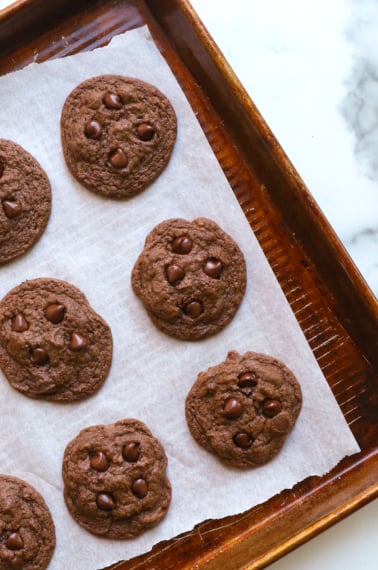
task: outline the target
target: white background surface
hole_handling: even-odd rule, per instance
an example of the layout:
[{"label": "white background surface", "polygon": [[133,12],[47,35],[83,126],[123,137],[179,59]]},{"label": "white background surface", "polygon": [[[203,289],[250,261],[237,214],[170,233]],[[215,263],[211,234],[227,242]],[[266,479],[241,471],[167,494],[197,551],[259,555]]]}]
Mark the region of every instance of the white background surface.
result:
[{"label": "white background surface", "polygon": [[[232,0],[192,0],[192,4],[220,47],[338,234],[373,291],[378,292],[378,161],[377,157],[378,127],[378,48],[378,2],[374,0],[285,0]],[[275,570],[317,570],[321,568],[351,570],[376,570],[378,557],[378,501],[374,501],[271,566]],[[6,0],[0,0],[0,9],[10,3]]]},{"label": "white background surface", "polygon": [[235,0],[231,2],[215,0],[193,0],[192,4],[214,38],[342,241],[372,289],[378,294],[378,45],[378,0],[284,0]]}]

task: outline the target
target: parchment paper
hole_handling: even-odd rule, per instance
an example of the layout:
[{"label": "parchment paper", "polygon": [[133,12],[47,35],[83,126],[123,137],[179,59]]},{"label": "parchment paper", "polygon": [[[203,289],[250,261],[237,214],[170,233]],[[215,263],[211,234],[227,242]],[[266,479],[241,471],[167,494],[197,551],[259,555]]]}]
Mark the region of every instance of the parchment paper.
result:
[{"label": "parchment paper", "polygon": [[[84,292],[92,306],[110,324],[114,338],[114,355],[110,376],[98,394],[80,404],[60,405],[28,399],[11,388],[0,373],[0,472],[19,476],[34,485],[47,501],[56,524],[57,546],[50,569],[95,570],[116,561],[132,557],[149,549],[157,542],[192,528],[198,522],[244,511],[308,476],[327,472],[345,456],[360,451],[347,425],[245,218],[182,92],[145,28],[116,37],[109,47],[41,64],[33,64],[23,70],[0,78],[0,137],[14,140],[34,155],[46,171],[51,181],[53,196],[52,214],[46,232],[34,248],[20,259],[0,268],[0,297],[24,280],[39,277],[54,277],[69,281]],[[178,116],[178,137],[169,166],[149,189],[129,201],[119,202],[101,198],[81,187],[68,172],[61,152],[59,122],[61,109],[67,95],[81,80],[104,73],[124,74],[154,83],[170,98]],[[247,259],[248,281],[247,292],[236,317],[224,331],[209,340],[193,343],[171,339],[154,328],[130,286],[130,273],[148,232],[159,222],[172,216],[193,219],[198,216],[211,217],[238,242]],[[67,513],[62,494],[61,463],[65,446],[81,429],[90,425],[113,422],[126,416],[143,420],[164,445],[169,461],[168,473],[173,487],[172,503],[166,519],[155,529],[134,540],[119,542],[96,538],[80,528]],[[184,412],[185,397],[199,372],[224,360],[230,349],[263,352],[281,359],[293,370],[302,386],[303,407],[296,425],[280,455],[266,466],[246,472],[226,468],[193,441],[186,426]]]}]

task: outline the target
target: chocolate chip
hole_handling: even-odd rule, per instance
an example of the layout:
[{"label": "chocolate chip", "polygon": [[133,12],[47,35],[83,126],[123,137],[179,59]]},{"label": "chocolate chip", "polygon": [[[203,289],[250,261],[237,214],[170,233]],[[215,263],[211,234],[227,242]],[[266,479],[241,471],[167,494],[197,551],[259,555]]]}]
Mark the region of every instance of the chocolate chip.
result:
[{"label": "chocolate chip", "polygon": [[206,262],[204,268],[204,272],[209,276],[215,279],[219,279],[223,268],[221,261],[215,258],[209,258]]},{"label": "chocolate chip", "polygon": [[139,498],[143,498],[147,495],[148,489],[148,487],[146,481],[142,478],[138,478],[133,482],[131,487],[133,494]]},{"label": "chocolate chip", "polygon": [[109,466],[109,462],[106,456],[103,452],[99,451],[98,450],[90,459],[90,466],[97,471],[103,472],[107,470]]},{"label": "chocolate chip", "polygon": [[48,320],[54,324],[58,324],[58,323],[62,322],[63,319],[65,314],[66,309],[64,305],[59,303],[55,303],[47,306],[45,310],[45,315]]},{"label": "chocolate chip", "polygon": [[145,142],[150,141],[154,136],[156,132],[155,128],[147,123],[143,123],[138,125],[137,130],[137,135],[139,139]]},{"label": "chocolate chip", "polygon": [[166,274],[168,282],[172,285],[176,284],[180,281],[185,277],[185,270],[179,266],[175,264],[170,264],[166,269]]},{"label": "chocolate chip", "polygon": [[250,448],[253,442],[253,441],[252,437],[248,434],[243,432],[240,432],[234,436],[233,440],[236,446],[245,449]]},{"label": "chocolate chip", "polygon": [[239,418],[242,413],[242,407],[239,401],[234,398],[229,398],[224,402],[223,407],[223,416],[229,419],[235,419]]},{"label": "chocolate chip", "polygon": [[242,374],[239,378],[238,383],[237,383],[240,388],[251,388],[256,386],[257,382],[255,374],[250,372],[247,372]]},{"label": "chocolate chip", "polygon": [[26,331],[29,327],[29,325],[26,319],[23,314],[24,313],[18,313],[14,318],[12,322],[12,330],[16,332],[22,332]]},{"label": "chocolate chip", "polygon": [[20,203],[14,200],[3,200],[2,202],[2,206],[5,214],[8,219],[13,219],[20,215],[21,211],[22,211],[22,207]]},{"label": "chocolate chip", "polygon": [[103,129],[101,125],[98,121],[94,120],[91,120],[86,123],[84,130],[86,137],[93,139],[98,139],[102,136]]},{"label": "chocolate chip", "polygon": [[203,310],[203,306],[202,302],[198,301],[191,301],[185,305],[184,310],[185,314],[194,319],[199,317],[202,314]]},{"label": "chocolate chip", "polygon": [[71,335],[71,337],[69,345],[70,349],[74,351],[78,351],[86,347],[88,343],[86,338],[83,336],[77,333],[73,332]]},{"label": "chocolate chip", "polygon": [[0,176],[1,178],[4,172],[4,165],[1,161],[0,164]]},{"label": "chocolate chip", "polygon": [[262,404],[262,408],[263,414],[267,417],[271,418],[275,416],[280,413],[282,409],[282,405],[280,401],[271,399],[265,399]]},{"label": "chocolate chip", "polygon": [[103,98],[103,102],[105,106],[109,109],[121,109],[122,107],[122,100],[120,96],[116,94],[112,93],[106,93],[104,97]]},{"label": "chocolate chip", "polygon": [[172,250],[174,253],[183,254],[187,254],[191,251],[192,247],[192,241],[186,236],[178,236],[173,240],[172,245]]},{"label": "chocolate chip", "polygon": [[107,511],[111,511],[112,510],[116,507],[116,503],[112,495],[107,493],[101,493],[97,495],[96,500],[97,505],[99,509]]},{"label": "chocolate chip", "polygon": [[128,159],[125,153],[121,148],[117,148],[109,154],[109,161],[112,166],[116,169],[121,169],[127,166],[128,162]]},{"label": "chocolate chip", "polygon": [[42,365],[46,364],[49,360],[48,354],[47,353],[44,349],[40,347],[37,347],[31,350],[31,361],[33,364]]},{"label": "chocolate chip", "polygon": [[5,546],[10,550],[19,550],[23,548],[24,544],[23,540],[21,536],[18,532],[12,532],[7,538],[5,542]]},{"label": "chocolate chip", "polygon": [[283,415],[278,415],[272,419],[271,427],[271,431],[276,434],[279,435],[283,435],[287,433],[290,427],[290,421],[288,417],[286,415],[282,414]]},{"label": "chocolate chip", "polygon": [[131,463],[135,463],[139,459],[140,453],[140,444],[137,442],[128,442],[123,448],[122,453],[125,460]]}]

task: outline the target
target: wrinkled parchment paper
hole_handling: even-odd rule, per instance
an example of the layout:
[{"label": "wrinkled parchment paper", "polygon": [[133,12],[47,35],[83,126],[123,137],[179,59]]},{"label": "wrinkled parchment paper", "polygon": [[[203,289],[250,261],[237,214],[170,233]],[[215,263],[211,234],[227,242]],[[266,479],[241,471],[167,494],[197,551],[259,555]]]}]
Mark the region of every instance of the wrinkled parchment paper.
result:
[{"label": "wrinkled parchment paper", "polygon": [[[82,290],[95,310],[110,324],[114,338],[114,355],[110,376],[98,394],[81,403],[60,405],[28,399],[11,388],[0,372],[0,472],[19,476],[36,487],[49,505],[56,525],[57,545],[50,569],[96,570],[120,559],[128,559],[149,549],[156,543],[190,529],[198,522],[244,511],[308,476],[327,472],[346,455],[360,451],[347,425],[246,220],[183,94],[146,29],[142,28],[116,37],[108,47],[62,59],[38,64],[0,78],[0,137],[14,140],[34,155],[46,171],[51,181],[53,196],[52,214],[46,231],[35,247],[20,259],[0,268],[0,297],[27,278],[52,277],[67,280]],[[82,80],[106,72],[136,77],[156,85],[170,98],[178,116],[178,137],[170,163],[159,179],[144,192],[128,201],[119,202],[101,198],[81,187],[68,172],[62,156],[59,125],[61,108],[67,95]],[[154,328],[130,286],[130,272],[148,233],[158,222],[171,217],[183,217],[190,220],[200,216],[211,217],[238,242],[247,260],[248,282],[246,295],[235,318],[223,332],[208,340],[192,343],[171,339]],[[131,541],[113,541],[96,538],[80,528],[66,511],[62,493],[61,462],[66,444],[83,428],[93,424],[110,423],[127,416],[143,420],[164,445],[169,461],[168,471],[173,489],[172,503],[166,518],[158,527]],[[184,407],[185,397],[199,372],[224,360],[230,349],[263,352],[281,359],[293,370],[302,386],[303,407],[296,425],[280,455],[266,466],[246,472],[226,468],[193,441],[185,423]]]}]

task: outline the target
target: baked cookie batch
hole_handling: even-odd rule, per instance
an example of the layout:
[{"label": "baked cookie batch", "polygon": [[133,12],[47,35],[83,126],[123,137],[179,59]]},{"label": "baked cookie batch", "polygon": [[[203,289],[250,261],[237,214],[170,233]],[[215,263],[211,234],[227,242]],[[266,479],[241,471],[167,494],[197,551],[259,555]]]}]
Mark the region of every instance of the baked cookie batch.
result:
[{"label": "baked cookie batch", "polygon": [[106,75],[88,79],[75,88],[66,99],[61,116],[61,134],[64,156],[68,167],[75,178],[88,189],[98,194],[112,198],[128,198],[142,191],[154,180],[158,177],[168,163],[176,138],[176,115],[170,102],[156,87],[140,80],[113,75]]},{"label": "baked cookie batch", "polygon": [[144,249],[135,263],[131,278],[133,289],[144,305],[149,316],[158,329],[171,336],[183,340],[199,340],[213,335],[221,330],[231,321],[237,310],[244,295],[246,284],[246,269],[244,257],[234,240],[228,235],[214,222],[205,218],[198,218],[191,222],[181,219],[166,220],[154,228],[146,238]]},{"label": "baked cookie batch", "polygon": [[55,527],[49,510],[42,496],[29,484],[18,478],[7,475],[0,475],[0,568],[4,570],[12,569],[23,570],[42,570],[48,567],[55,548]]},{"label": "baked cookie batch", "polygon": [[[83,400],[100,390],[109,373],[112,360],[112,333],[104,319],[93,310],[83,293],[70,283],[52,278],[37,278],[20,284],[7,293],[0,303],[0,368],[11,386],[29,398],[66,403]],[[111,199],[127,199],[144,190],[160,175],[169,162],[176,138],[176,115],[170,102],[156,87],[137,79],[105,74],[84,81],[67,96],[61,115],[61,138],[64,157],[71,174],[90,191]],[[212,220],[199,217],[195,220],[171,219],[163,221],[150,231],[131,273],[132,287],[154,326],[165,334],[182,341],[199,341],[219,333],[232,321],[244,296],[246,285],[246,267],[243,253],[233,239]],[[109,425],[95,425],[82,430],[65,448],[62,469],[65,503],[74,520],[91,534],[112,539],[130,539],[159,523],[167,513],[171,499],[171,485],[167,477],[167,458],[162,445],[140,420],[124,419]],[[299,414],[302,400],[300,385],[285,364],[270,356],[249,352],[243,355],[231,350],[224,361],[199,374],[186,398],[185,411],[188,428],[195,441],[229,468],[247,469],[263,465],[279,453]],[[32,156],[14,142],[0,139],[0,265],[19,257],[35,244],[47,226],[51,205],[51,190],[47,175]],[[0,567],[19,568],[46,569],[55,548],[54,522],[42,497],[28,483],[7,475],[0,475]]]},{"label": "baked cookie batch", "polygon": [[81,400],[96,392],[102,385],[106,378],[110,369],[112,357],[112,336],[109,326],[90,306],[84,295],[76,287],[61,280],[40,278],[24,282],[10,291],[0,302],[0,367],[11,385],[25,396],[58,402],[69,402]]},{"label": "baked cookie batch", "polygon": [[51,191],[49,179],[37,160],[19,145],[11,141],[0,139],[0,266],[22,255],[34,245],[45,230],[50,216],[51,206]]},{"label": "baked cookie batch", "polygon": [[66,446],[63,461],[64,498],[69,511],[74,519],[84,528],[95,535],[113,539],[129,539],[154,526],[166,515],[171,499],[171,486],[166,474],[167,458],[161,444],[152,434],[145,424],[135,419],[125,419],[110,425],[91,426],[83,430]]},{"label": "baked cookie batch", "polygon": [[230,351],[225,361],[199,374],[186,399],[186,417],[189,428],[195,440],[208,451],[214,454],[227,465],[239,468],[257,467],[268,462],[280,451],[288,434],[293,428],[301,407],[302,398],[300,386],[293,374],[282,362],[269,356],[250,352],[241,355],[234,351]]}]

